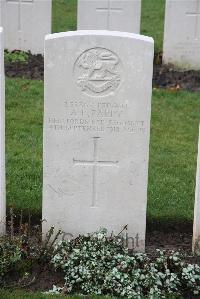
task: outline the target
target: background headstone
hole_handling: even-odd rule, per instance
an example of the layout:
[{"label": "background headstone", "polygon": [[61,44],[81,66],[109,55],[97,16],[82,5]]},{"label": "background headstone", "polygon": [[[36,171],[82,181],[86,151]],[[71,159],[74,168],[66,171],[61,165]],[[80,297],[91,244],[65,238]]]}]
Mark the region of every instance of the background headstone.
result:
[{"label": "background headstone", "polygon": [[47,232],[53,224],[56,229],[61,229],[68,235],[76,236],[81,233],[91,233],[103,227],[117,234],[127,225],[127,231],[129,239],[135,250],[144,250],[145,240],[147,190],[151,102],[153,58],[153,38],[127,33],[104,31],[78,31],[51,35],[46,38],[45,55],[45,97],[44,120],[44,163],[43,192],[43,233]]},{"label": "background headstone", "polygon": [[82,0],[78,0],[78,13],[77,28],[80,30],[106,30],[121,31],[135,33],[140,33],[141,4],[141,0]]},{"label": "background headstone", "polygon": [[5,48],[11,51],[16,49],[19,50],[30,51],[34,54],[43,54],[44,50],[44,39],[45,35],[51,33],[51,12],[52,0],[0,0],[0,25],[4,27],[5,31]]},{"label": "background headstone", "polygon": [[194,215],[193,234],[193,251],[194,251],[198,254],[200,254],[200,131],[199,129],[199,133],[198,152],[197,165],[196,184],[195,200]]},{"label": "background headstone", "polygon": [[5,233],[6,211],[5,189],[5,93],[4,72],[4,37],[3,30],[0,26],[0,234]]},{"label": "background headstone", "polygon": [[185,69],[200,69],[200,7],[200,0],[166,0],[165,21],[164,39],[163,52],[163,61],[166,65],[170,63],[178,68]]}]

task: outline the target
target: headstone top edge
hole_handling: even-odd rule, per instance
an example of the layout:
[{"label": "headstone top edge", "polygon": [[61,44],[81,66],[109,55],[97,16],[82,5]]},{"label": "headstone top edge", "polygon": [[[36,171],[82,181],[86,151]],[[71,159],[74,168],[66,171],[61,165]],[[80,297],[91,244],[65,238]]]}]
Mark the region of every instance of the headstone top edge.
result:
[{"label": "headstone top edge", "polygon": [[[141,0],[123,0],[123,2],[141,2]],[[91,1],[91,2],[94,0],[81,0],[82,2]],[[112,0],[110,1],[114,1],[116,0]]]},{"label": "headstone top edge", "polygon": [[67,37],[82,36],[90,36],[94,35],[99,36],[121,37],[131,38],[137,40],[147,42],[153,45],[154,45],[154,39],[151,37],[146,36],[138,34],[126,32],[117,31],[103,30],[76,30],[78,31],[73,31],[63,32],[51,34],[45,36],[45,41],[54,39]]}]

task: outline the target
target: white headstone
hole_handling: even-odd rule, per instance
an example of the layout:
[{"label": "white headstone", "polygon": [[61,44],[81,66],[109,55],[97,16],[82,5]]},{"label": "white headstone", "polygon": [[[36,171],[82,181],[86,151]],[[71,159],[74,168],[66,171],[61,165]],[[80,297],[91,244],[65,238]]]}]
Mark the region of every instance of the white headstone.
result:
[{"label": "white headstone", "polygon": [[199,131],[199,137],[198,150],[197,167],[196,180],[196,184],[195,201],[194,214],[193,233],[193,251],[197,253],[198,254],[200,254],[200,129]]},{"label": "white headstone", "polygon": [[43,234],[53,225],[57,229],[61,229],[68,235],[76,236],[81,233],[91,233],[102,227],[107,228],[110,232],[119,233],[127,224],[128,228],[128,236],[134,240],[135,250],[144,250],[146,217],[148,162],[152,82],[153,42],[151,38],[133,34],[107,31],[79,31],[50,35],[46,38],[45,55],[45,94],[44,129],[44,163],[43,192],[43,220]]},{"label": "white headstone", "polygon": [[140,33],[141,4],[141,0],[78,0],[78,15],[77,28],[80,30],[115,30],[134,33]]},{"label": "white headstone", "polygon": [[51,12],[52,0],[1,0],[0,7],[1,12],[0,17],[0,25],[4,27],[5,31],[5,48],[11,51],[16,50],[30,51],[34,54],[43,54],[44,50],[44,41],[45,35],[51,33]]},{"label": "white headstone", "polygon": [[200,7],[200,0],[166,0],[165,25],[164,35],[163,56],[163,62],[166,64],[172,64],[176,67],[182,69],[200,69]]},{"label": "white headstone", "polygon": [[4,43],[3,30],[0,26],[0,234],[5,233],[6,211],[5,189],[5,93],[4,72]]}]

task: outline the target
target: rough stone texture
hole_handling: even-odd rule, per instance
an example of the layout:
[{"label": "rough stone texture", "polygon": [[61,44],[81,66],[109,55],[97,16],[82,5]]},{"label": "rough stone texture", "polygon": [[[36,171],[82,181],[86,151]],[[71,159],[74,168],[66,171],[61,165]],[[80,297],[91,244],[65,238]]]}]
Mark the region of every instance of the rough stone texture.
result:
[{"label": "rough stone texture", "polygon": [[43,234],[47,232],[52,225],[65,232],[65,237],[76,236],[80,234],[93,232],[104,226],[112,233],[117,234],[127,225],[127,232],[129,245],[138,251],[144,250],[145,244],[146,211],[147,193],[148,169],[152,80],[153,62],[153,39],[135,34],[104,31],[77,31],[50,35],[46,37],[45,56],[45,92],[44,125],[44,144],[43,211]]},{"label": "rough stone texture", "polygon": [[0,0],[0,25],[4,27],[5,31],[5,48],[11,51],[16,49],[19,50],[30,51],[34,54],[43,54],[44,50],[44,41],[45,35],[51,33],[51,12],[52,0]]},{"label": "rough stone texture", "polygon": [[172,63],[175,67],[182,69],[193,69],[197,70],[200,69],[200,50],[199,52],[200,44],[200,0],[166,0],[165,23],[163,53],[163,62],[166,64]]},{"label": "rough stone texture", "polygon": [[78,0],[78,15],[77,28],[80,30],[108,30],[121,31],[135,33],[140,33],[141,4],[141,0]]},{"label": "rough stone texture", "polygon": [[4,37],[3,30],[0,26],[0,234],[5,233],[6,208],[5,189],[5,92],[4,71]]},{"label": "rough stone texture", "polygon": [[[199,134],[198,153],[197,164],[196,183],[195,201],[194,214],[193,234],[193,251],[198,254],[200,255],[200,133]],[[198,131],[200,132],[200,130]]]}]

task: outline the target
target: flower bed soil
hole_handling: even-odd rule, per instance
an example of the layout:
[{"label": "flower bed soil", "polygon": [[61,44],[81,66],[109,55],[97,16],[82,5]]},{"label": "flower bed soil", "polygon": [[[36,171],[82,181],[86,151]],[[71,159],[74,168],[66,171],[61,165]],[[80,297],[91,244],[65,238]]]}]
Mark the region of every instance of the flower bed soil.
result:
[{"label": "flower bed soil", "polygon": [[[155,230],[155,226],[147,222],[146,247],[146,251],[149,257],[153,259],[156,255],[156,249],[166,250],[167,252],[172,250],[176,251],[179,250],[182,252],[186,253],[186,262],[193,264],[200,264],[200,257],[192,255],[191,249],[192,245],[192,224],[188,223],[177,225],[173,225],[173,230],[171,226],[159,226],[159,230]],[[11,288],[17,289],[21,289],[32,292],[43,291],[47,291],[52,289],[53,285],[62,286],[64,285],[63,273],[60,271],[55,272],[52,265],[44,260],[42,263],[35,263],[33,266],[29,276],[25,279],[21,280],[18,273],[10,273],[6,280],[5,285],[6,289]],[[31,231],[28,234],[33,243],[38,243],[41,237],[41,223],[39,215],[37,221],[34,217],[28,218],[33,220],[28,222],[28,219],[24,218],[22,227],[26,228]],[[20,231],[18,215],[14,219],[14,225],[13,232],[17,235]],[[7,226],[8,232],[8,236],[11,232],[10,222],[8,218]]]},{"label": "flower bed soil", "polygon": [[7,77],[13,78],[17,78],[32,79],[43,80],[44,74],[44,60],[42,55],[33,55],[29,53],[28,56],[28,60],[25,64],[25,62],[5,62],[5,73]]},{"label": "flower bed soil", "polygon": [[[34,292],[47,291],[52,289],[53,285],[62,287],[64,284],[64,275],[61,270],[55,271],[52,265],[46,262],[38,264],[33,265],[32,272],[29,272],[29,276],[25,279],[21,280],[19,277],[18,273],[11,274],[6,278],[5,285],[6,289],[22,289],[29,292]],[[146,242],[146,251],[149,257],[153,259],[156,255],[155,249],[165,249],[166,251],[175,250],[179,250],[187,252],[188,256],[186,259],[187,262],[192,264],[194,263],[200,265],[200,257],[194,256],[191,255],[191,245],[192,235],[188,233],[182,233],[174,232],[166,233],[158,231],[153,231],[155,232],[147,233]],[[184,297],[187,298],[197,298],[195,297]]]},{"label": "flower bed soil", "polygon": [[[168,66],[162,65],[162,54],[155,54],[154,64],[153,85],[154,88],[162,88],[174,90],[179,90],[181,89],[196,92],[200,92],[200,71],[180,71],[174,70],[173,66]],[[28,60],[26,63],[16,62],[10,62],[5,63],[5,72],[7,77],[16,78],[16,77],[28,79],[34,79],[43,80],[44,74],[44,61],[42,55],[33,55],[29,53],[28,56]]]},{"label": "flower bed soil", "polygon": [[[176,221],[170,220],[166,223],[162,222],[155,224],[147,220],[146,243],[146,251],[150,256],[155,254],[156,249],[159,249],[168,251],[172,250],[177,251],[179,250],[186,253],[191,261],[200,265],[200,256],[192,256],[192,223],[190,222],[174,223]],[[33,237],[34,235],[38,240],[38,235],[42,236],[41,235],[41,225],[42,221],[41,215],[29,216],[25,214],[23,217],[23,226],[30,227],[31,233],[28,234]],[[14,227],[13,231],[15,235],[20,234],[20,214],[16,213],[15,214],[13,222]],[[7,232],[9,236],[12,232],[10,225],[11,222],[9,210],[8,212],[7,225]]]}]

